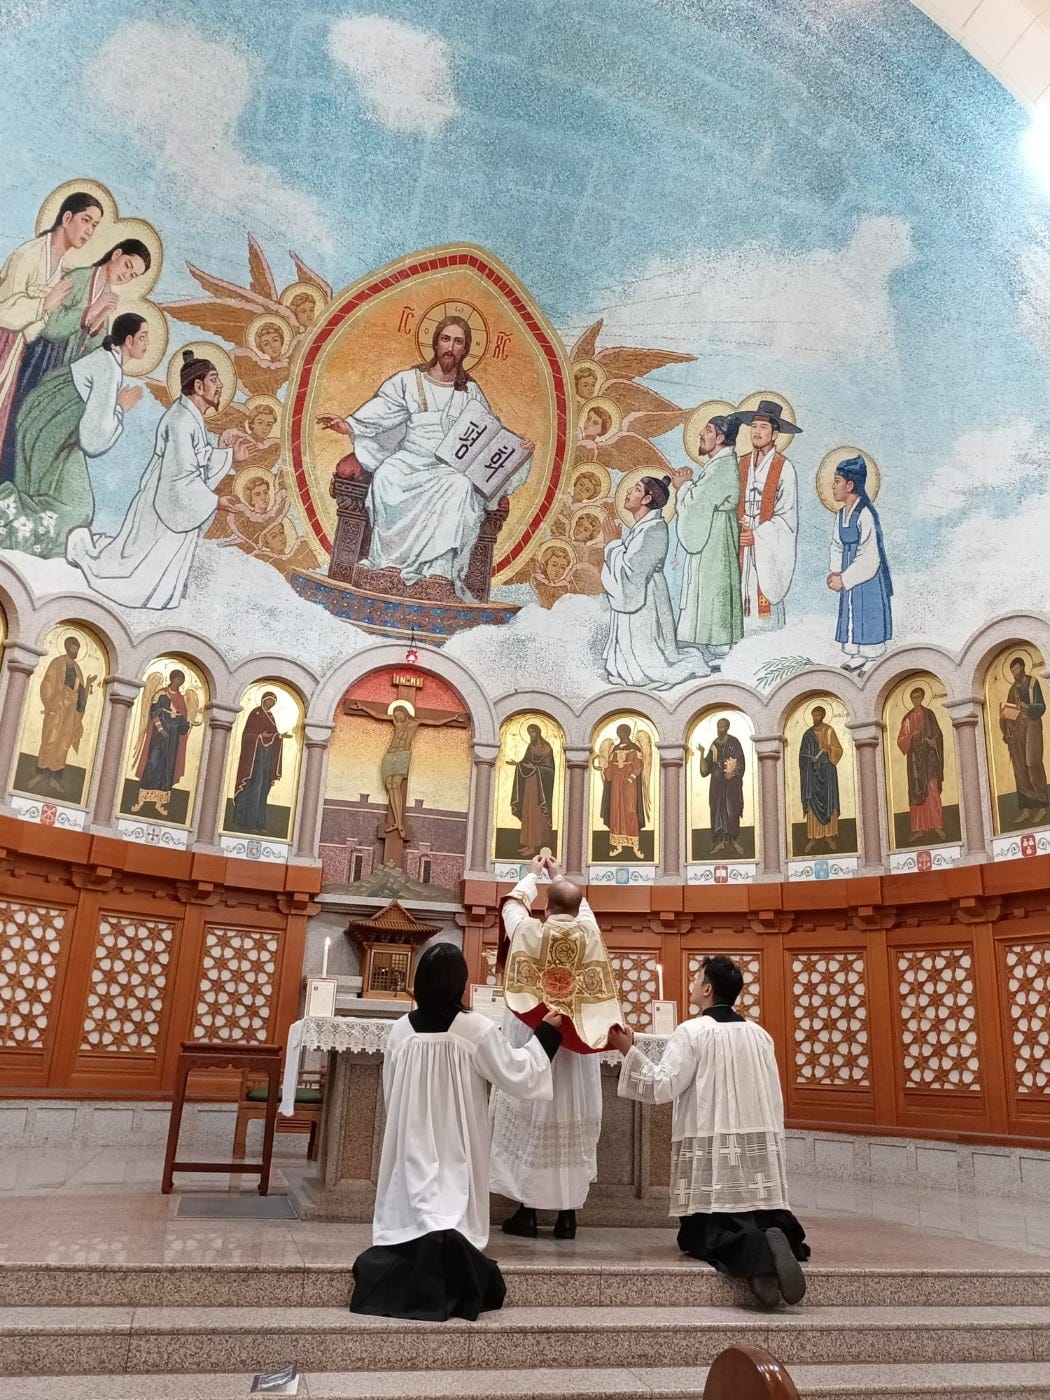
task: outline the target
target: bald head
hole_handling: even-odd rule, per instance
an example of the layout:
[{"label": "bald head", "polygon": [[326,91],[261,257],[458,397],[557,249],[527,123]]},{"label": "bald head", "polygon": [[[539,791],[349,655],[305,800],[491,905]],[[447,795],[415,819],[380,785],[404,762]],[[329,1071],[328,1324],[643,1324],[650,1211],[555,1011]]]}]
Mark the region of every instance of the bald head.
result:
[{"label": "bald head", "polygon": [[582,889],[572,881],[559,876],[549,885],[547,900],[547,915],[569,915],[574,916],[578,913],[583,895]]}]

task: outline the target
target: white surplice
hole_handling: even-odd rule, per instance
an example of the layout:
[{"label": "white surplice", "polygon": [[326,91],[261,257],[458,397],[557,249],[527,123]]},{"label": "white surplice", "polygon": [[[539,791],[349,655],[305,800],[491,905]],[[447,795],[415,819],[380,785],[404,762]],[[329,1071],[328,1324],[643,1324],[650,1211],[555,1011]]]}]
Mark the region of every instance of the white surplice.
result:
[{"label": "white surplice", "polygon": [[464,474],[436,458],[436,449],[470,402],[490,408],[478,384],[470,379],[463,391],[435,381],[422,369],[410,369],[394,374],[382,384],[374,397],[348,416],[358,460],[373,476],[365,506],[372,528],[371,549],[363,563],[368,569],[397,568],[405,585],[433,575],[450,579],[461,596],[466,596],[465,580],[471,552],[476,543],[487,503]]},{"label": "white surplice", "polygon": [[217,448],[196,405],[184,395],[164,414],[158,426],[153,455],[117,536],[93,538],[87,529],[71,530],[66,547],[67,560],[81,569],[91,589],[126,607],[161,609],[176,607],[181,600],[200,534],[215,512],[217,484],[231,471],[233,450]]},{"label": "white surplice", "polygon": [[509,1045],[491,1021],[476,1013],[459,1013],[446,1033],[417,1033],[406,1015],[392,1027],[384,1053],[383,1080],[386,1115],[373,1226],[374,1245],[393,1245],[413,1240],[433,1231],[456,1230],[479,1250],[485,1248],[489,1232],[489,1145],[487,1087],[489,1083],[508,1094],[533,1100],[552,1098],[551,1064],[535,1037],[520,1049]]},{"label": "white surplice", "polygon": [[[491,1190],[532,1208],[554,1210],[580,1209],[585,1202],[590,1185],[597,1177],[597,1145],[601,1130],[602,1102],[599,1056],[574,1054],[561,1048],[552,1063],[553,1097],[550,1101],[518,1102],[497,1090],[492,1093],[490,1109],[492,1124]],[[517,925],[530,917],[528,912],[538,893],[536,878],[528,874],[517,885],[502,910],[507,937],[512,939]],[[509,1044],[524,1045],[533,1032],[508,1009],[504,1017],[503,1032]],[[584,898],[574,922],[594,924],[594,934],[601,939],[593,912]]]},{"label": "white surplice", "polygon": [[[754,530],[754,546],[743,547],[741,585],[745,611],[744,622],[745,635],[781,629],[786,623],[784,600],[790,587],[796,566],[798,526],[797,482],[795,469],[789,459],[784,459],[774,500],[772,518],[760,523],[761,504],[769,471],[777,450],[775,444],[758,460],[756,452],[752,452],[743,494],[744,526]],[[770,604],[769,616],[759,615],[759,590]]]},{"label": "white surplice", "polygon": [[609,634],[603,655],[608,679],[619,684],[664,690],[692,679],[711,674],[700,650],[679,647],[667,583],[663,570],[669,543],[668,527],[659,511],[650,510],[616,540],[606,544],[601,579],[611,610]]},{"label": "white surplice", "polygon": [[714,1212],[736,1213],[765,1209],[790,1208],[787,1195],[782,1096],[772,1037],[753,1020],[722,1022],[704,1014],[679,1026],[670,1038],[659,1063],[654,1063],[635,1045],[624,1058],[618,1089],[620,1097],[651,1103],[673,1102],[670,1204],[671,1217]]}]

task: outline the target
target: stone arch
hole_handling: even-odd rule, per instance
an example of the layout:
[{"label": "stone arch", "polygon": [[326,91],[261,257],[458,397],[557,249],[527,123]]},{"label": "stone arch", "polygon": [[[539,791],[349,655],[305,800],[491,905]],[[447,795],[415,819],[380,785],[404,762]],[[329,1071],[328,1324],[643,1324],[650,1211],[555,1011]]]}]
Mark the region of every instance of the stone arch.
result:
[{"label": "stone arch", "polygon": [[[311,696],[307,716],[307,723],[330,724],[340,699],[354,682],[372,671],[397,666],[413,669],[405,660],[404,644],[385,643],[356,652],[326,677]],[[421,671],[429,671],[446,682],[461,696],[471,717],[474,743],[497,747],[499,727],[492,702],[466,668],[442,652],[427,648],[421,650],[415,667]]]}]

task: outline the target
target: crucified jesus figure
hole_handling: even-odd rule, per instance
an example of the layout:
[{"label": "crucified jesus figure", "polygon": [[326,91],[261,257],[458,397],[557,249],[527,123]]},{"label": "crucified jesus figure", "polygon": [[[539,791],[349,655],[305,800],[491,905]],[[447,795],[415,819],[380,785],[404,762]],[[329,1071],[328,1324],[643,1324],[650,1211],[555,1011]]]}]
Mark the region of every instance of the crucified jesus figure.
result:
[{"label": "crucified jesus figure", "polygon": [[345,713],[359,713],[380,721],[389,721],[392,726],[392,734],[381,764],[380,774],[387,797],[388,804],[384,829],[386,833],[396,832],[404,839],[408,839],[405,824],[405,802],[413,743],[420,727],[442,727],[469,728],[470,721],[466,715],[435,711],[421,710],[417,712],[411,702],[398,698],[388,705],[348,698],[344,704]]}]

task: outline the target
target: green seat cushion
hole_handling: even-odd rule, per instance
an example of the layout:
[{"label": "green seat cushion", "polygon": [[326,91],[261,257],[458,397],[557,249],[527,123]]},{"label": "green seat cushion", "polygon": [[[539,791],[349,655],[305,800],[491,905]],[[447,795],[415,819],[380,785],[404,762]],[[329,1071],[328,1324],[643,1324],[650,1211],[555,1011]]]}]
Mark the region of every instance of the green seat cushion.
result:
[{"label": "green seat cushion", "polygon": [[[323,1093],[320,1089],[308,1087],[300,1087],[296,1089],[295,1102],[301,1104],[321,1104],[323,1100]],[[254,1102],[265,1102],[267,1098],[267,1086],[260,1085],[251,1088],[247,1091],[246,1100]]]}]

